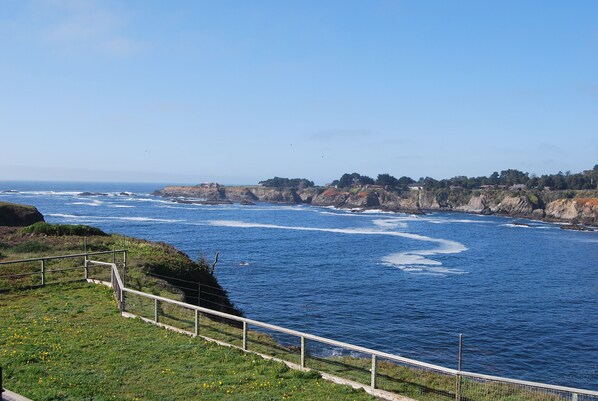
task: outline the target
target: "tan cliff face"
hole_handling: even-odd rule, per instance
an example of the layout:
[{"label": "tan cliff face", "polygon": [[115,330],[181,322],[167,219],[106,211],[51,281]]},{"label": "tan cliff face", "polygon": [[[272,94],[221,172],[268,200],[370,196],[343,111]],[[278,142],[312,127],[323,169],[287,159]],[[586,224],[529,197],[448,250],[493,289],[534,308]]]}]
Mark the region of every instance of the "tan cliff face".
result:
[{"label": "tan cliff face", "polygon": [[506,190],[480,191],[425,190],[411,191],[398,193],[381,188],[357,188],[350,191],[334,188],[311,188],[301,189],[254,186],[243,186],[227,187],[216,184],[203,184],[197,186],[183,187],[171,186],[155,192],[158,196],[195,198],[210,201],[250,202],[255,201],[292,204],[307,203],[317,206],[330,206],[354,209],[381,209],[399,212],[414,213],[427,210],[451,210],[470,213],[487,214],[497,214],[517,217],[579,223],[598,226],[598,193],[589,192],[590,197],[573,199],[554,199],[560,196],[571,196],[571,193],[524,191],[515,192]]},{"label": "tan cliff face", "polygon": [[533,209],[533,205],[526,196],[507,196],[497,205],[490,208],[495,213],[511,215],[531,215]]},{"label": "tan cliff face", "polygon": [[598,225],[598,198],[581,198],[577,199],[562,199],[553,201],[548,204],[545,211],[546,213],[546,217],[551,219],[571,221],[591,225]]},{"label": "tan cliff face", "polygon": [[472,196],[467,205],[457,206],[456,210],[469,213],[483,213],[488,210],[489,201],[486,195],[481,195],[477,196]]}]

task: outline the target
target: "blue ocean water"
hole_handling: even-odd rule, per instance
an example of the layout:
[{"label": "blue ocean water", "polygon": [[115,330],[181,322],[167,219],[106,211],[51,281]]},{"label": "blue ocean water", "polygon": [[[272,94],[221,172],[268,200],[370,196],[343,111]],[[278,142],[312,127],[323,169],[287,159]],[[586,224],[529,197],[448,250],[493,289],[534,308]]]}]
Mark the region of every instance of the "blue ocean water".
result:
[{"label": "blue ocean water", "polygon": [[[171,243],[194,258],[204,253],[210,261],[218,250],[221,256],[215,273],[235,304],[251,318],[445,366],[457,367],[458,334],[464,335],[463,370],[598,390],[598,234],[560,230],[558,225],[500,217],[445,213],[433,213],[421,216],[377,212],[359,213],[318,207],[259,204],[255,206],[178,204],[149,194],[161,184],[50,183],[0,182],[0,201],[34,204],[52,223],[90,224],[109,232]],[[83,192],[102,193],[95,196],[79,196]],[[512,223],[525,222],[528,227]]]}]

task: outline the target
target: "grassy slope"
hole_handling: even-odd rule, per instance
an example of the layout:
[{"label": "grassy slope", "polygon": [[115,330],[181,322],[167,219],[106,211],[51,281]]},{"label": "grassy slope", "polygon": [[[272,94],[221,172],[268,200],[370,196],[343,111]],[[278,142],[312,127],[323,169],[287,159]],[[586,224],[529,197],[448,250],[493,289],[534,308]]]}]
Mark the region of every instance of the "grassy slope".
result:
[{"label": "grassy slope", "polygon": [[[75,235],[58,236],[30,233],[26,229],[7,227],[0,227],[0,261],[33,258],[42,256],[63,255],[84,252],[86,242],[88,251],[107,251],[126,247],[128,251],[126,286],[132,288],[175,299],[183,300],[197,305],[197,282],[201,281],[203,287],[201,306],[229,313],[241,314],[230,302],[225,291],[220,287],[215,277],[210,274],[207,264],[190,260],[188,256],[168,244],[151,242],[132,238],[123,239],[120,235],[83,237]],[[26,266],[16,265],[1,267],[4,274],[20,273],[39,270],[38,264],[33,263]],[[52,262],[48,269],[64,267],[82,266],[82,260],[65,260]],[[40,283],[40,275],[20,278],[19,286],[36,285]],[[82,277],[81,271],[66,273],[64,278],[57,274],[46,277],[50,282],[71,277]],[[111,261],[112,255],[94,256],[98,260]],[[0,289],[7,287],[0,278]],[[164,281],[163,277],[171,277]],[[117,261],[121,260],[120,254]]]},{"label": "grassy slope", "polygon": [[135,320],[120,317],[114,303],[110,289],[84,283],[72,283],[3,295],[0,301],[0,362],[5,368],[5,387],[36,400],[106,400],[111,399],[134,400],[188,400],[192,399],[213,400],[258,400],[277,399],[316,400],[373,400],[363,392],[329,383],[312,374],[289,370],[284,364],[266,361],[259,357],[175,333]]}]

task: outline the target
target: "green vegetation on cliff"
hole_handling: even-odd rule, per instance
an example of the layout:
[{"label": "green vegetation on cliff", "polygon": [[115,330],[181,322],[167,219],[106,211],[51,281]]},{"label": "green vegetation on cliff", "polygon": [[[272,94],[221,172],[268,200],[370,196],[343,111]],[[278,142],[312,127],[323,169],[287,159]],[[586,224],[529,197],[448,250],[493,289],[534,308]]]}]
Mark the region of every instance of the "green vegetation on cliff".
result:
[{"label": "green vegetation on cliff", "polygon": [[[541,190],[545,189],[562,190],[587,190],[598,189],[598,164],[592,168],[579,173],[561,172],[539,176],[515,169],[503,170],[499,173],[495,172],[488,176],[471,177],[461,176],[438,180],[431,177],[421,177],[417,182],[423,185],[426,190],[456,188],[473,189],[492,186],[496,187],[509,188],[514,186],[518,189],[536,189]],[[339,180],[333,181],[331,185],[346,188],[354,186],[377,185],[383,186],[393,189],[406,189],[405,186],[417,181],[405,176],[398,179],[389,174],[379,174],[376,180],[357,173],[344,173]]]},{"label": "green vegetation on cliff", "polygon": [[287,178],[276,177],[258,182],[265,187],[278,188],[289,188],[302,189],[307,188],[314,187],[314,182],[308,180],[304,178],[295,178],[291,179]]},{"label": "green vegetation on cliff", "polygon": [[[126,248],[128,252],[126,282],[128,287],[171,297],[176,293],[176,298],[194,304],[198,304],[198,284],[202,287],[200,305],[209,308],[238,315],[242,314],[230,301],[227,294],[210,271],[210,266],[203,260],[193,261],[185,254],[168,244],[151,242],[133,238],[125,238],[119,235],[107,235],[100,230],[89,226],[54,225],[38,223],[24,228],[0,227],[0,236],[1,260],[22,259],[44,256],[54,256],[84,252],[107,251]],[[18,279],[20,286],[38,285],[38,276],[25,276]],[[20,266],[7,265],[2,268],[6,274],[17,274]],[[75,267],[69,265],[80,261],[55,261],[57,267]],[[80,272],[75,271],[67,274],[80,276]]]}]

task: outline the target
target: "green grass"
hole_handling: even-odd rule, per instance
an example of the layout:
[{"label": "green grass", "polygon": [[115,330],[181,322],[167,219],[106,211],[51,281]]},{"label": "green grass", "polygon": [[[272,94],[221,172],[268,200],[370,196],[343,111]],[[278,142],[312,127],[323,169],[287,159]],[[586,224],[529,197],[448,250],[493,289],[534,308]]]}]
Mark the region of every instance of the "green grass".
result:
[{"label": "green grass", "polygon": [[152,326],[137,319],[121,318],[114,304],[111,289],[85,283],[73,283],[17,292],[3,296],[0,300],[0,363],[4,368],[4,386],[35,400],[193,400],[280,400],[284,399],[307,400],[374,400],[371,396],[344,386],[338,386],[320,379],[316,374],[290,370],[283,364],[264,360],[260,357]]}]

